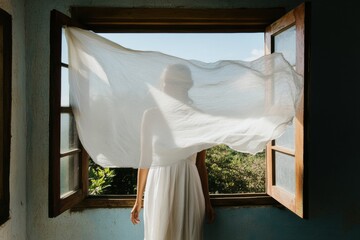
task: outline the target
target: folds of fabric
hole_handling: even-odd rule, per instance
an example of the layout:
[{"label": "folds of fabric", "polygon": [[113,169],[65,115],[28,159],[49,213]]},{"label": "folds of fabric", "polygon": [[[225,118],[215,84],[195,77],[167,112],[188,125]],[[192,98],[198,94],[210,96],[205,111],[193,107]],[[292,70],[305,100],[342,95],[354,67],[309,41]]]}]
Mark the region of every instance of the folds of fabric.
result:
[{"label": "folds of fabric", "polygon": [[186,239],[193,240],[198,240],[202,239],[202,228],[205,215],[205,205],[203,192],[198,172],[195,163],[196,153],[187,159],[165,166],[154,167],[150,168],[147,180],[144,201],[144,239],[149,240],[182,240]]},{"label": "folds of fabric", "polygon": [[[297,104],[301,96],[303,85],[303,80],[280,54],[271,54],[251,62],[237,61],[220,61],[213,63],[207,63],[191,60],[186,60],[156,52],[137,51],[125,48],[101,37],[91,31],[67,27],[66,34],[69,50],[69,69],[70,99],[76,121],[77,130],[82,143],[94,161],[105,167],[148,167],[155,164],[164,165],[170,164],[179,159],[184,159],[199,151],[218,144],[225,144],[238,151],[254,153],[263,150],[267,142],[280,136],[295,116]],[[165,82],[171,82],[173,88],[164,92]],[[188,95],[187,100],[178,96]]]}]

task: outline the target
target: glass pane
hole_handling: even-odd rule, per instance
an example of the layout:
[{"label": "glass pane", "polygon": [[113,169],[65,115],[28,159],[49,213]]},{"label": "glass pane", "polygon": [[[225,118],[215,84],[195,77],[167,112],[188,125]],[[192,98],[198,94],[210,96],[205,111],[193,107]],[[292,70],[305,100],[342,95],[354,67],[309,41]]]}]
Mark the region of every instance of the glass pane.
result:
[{"label": "glass pane", "polygon": [[275,152],[275,185],[283,188],[292,193],[295,193],[295,158],[292,156],[278,152]]},{"label": "glass pane", "polygon": [[[295,67],[296,63],[296,26],[293,26],[275,36],[274,41],[274,47],[275,47],[274,51],[283,53],[284,57],[291,65]],[[295,132],[294,125],[292,122],[292,125],[287,128],[285,132],[280,138],[275,141],[276,145],[286,147],[290,149],[294,150],[295,146],[294,142],[295,140]]]},{"label": "glass pane", "polygon": [[67,63],[68,65],[68,47],[65,35],[64,27],[62,30],[62,48],[61,59],[62,63]]},{"label": "glass pane", "polygon": [[70,106],[69,99],[70,99],[69,86],[69,77],[68,68],[62,67],[61,70],[61,106],[67,107]]},{"label": "glass pane", "polygon": [[79,189],[79,154],[74,154],[76,155],[72,155],[64,157],[60,159],[60,190],[61,198],[63,198],[71,192]]},{"label": "glass pane", "polygon": [[70,114],[66,113],[62,113],[61,116],[61,146],[60,150],[62,153],[78,147],[79,144],[78,137],[76,129],[74,117]]},{"label": "glass pane", "polygon": [[275,47],[274,51],[277,52],[283,53],[284,57],[292,66],[296,66],[296,28],[297,27],[293,26],[275,36],[274,41],[274,47]]},{"label": "glass pane", "polygon": [[276,146],[280,146],[288,148],[288,149],[295,150],[295,133],[294,120],[287,128],[283,135],[277,139],[276,138],[275,144]]}]

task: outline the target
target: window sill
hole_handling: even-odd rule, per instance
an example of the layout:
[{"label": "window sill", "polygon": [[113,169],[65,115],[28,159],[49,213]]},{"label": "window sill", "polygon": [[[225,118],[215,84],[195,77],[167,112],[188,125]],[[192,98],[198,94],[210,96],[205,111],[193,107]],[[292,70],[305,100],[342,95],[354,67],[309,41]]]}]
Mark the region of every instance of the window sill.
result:
[{"label": "window sill", "polygon": [[[280,204],[278,202],[268,195],[264,193],[258,194],[214,194],[210,195],[211,201],[214,207],[232,207],[255,206],[277,206]],[[89,196],[81,202],[72,208],[71,207],[71,211],[82,211],[86,209],[99,208],[132,208],[134,204],[135,200],[135,195],[100,195],[98,196]]]}]

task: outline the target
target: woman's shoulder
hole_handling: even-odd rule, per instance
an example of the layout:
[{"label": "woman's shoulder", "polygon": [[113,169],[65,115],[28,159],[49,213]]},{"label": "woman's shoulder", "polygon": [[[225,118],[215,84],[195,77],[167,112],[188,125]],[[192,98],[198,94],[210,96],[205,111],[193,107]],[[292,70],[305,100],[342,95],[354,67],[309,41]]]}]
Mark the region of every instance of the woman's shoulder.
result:
[{"label": "woman's shoulder", "polygon": [[146,109],[143,114],[143,118],[153,116],[158,115],[160,112],[159,108],[155,107],[151,107],[153,108]]},{"label": "woman's shoulder", "polygon": [[143,120],[142,118],[143,124],[145,123],[156,122],[160,122],[160,121],[163,117],[162,118],[161,111],[156,107],[152,107],[154,108],[150,108],[144,111],[143,116]]}]

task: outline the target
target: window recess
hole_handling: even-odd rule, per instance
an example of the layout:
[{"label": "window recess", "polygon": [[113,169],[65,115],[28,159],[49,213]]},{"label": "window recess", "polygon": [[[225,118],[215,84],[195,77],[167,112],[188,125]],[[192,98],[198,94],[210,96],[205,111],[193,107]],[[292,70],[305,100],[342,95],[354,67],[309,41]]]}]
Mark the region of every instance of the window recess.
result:
[{"label": "window recess", "polygon": [[[136,196],[91,196],[87,195],[88,183],[88,158],[86,153],[79,142],[74,152],[68,153],[78,158],[78,166],[70,169],[71,174],[65,175],[69,178],[79,176],[78,184],[66,198],[62,199],[60,192],[60,157],[64,154],[60,150],[61,113],[71,118],[71,106],[61,107],[61,83],[64,79],[61,68],[65,73],[66,63],[61,61],[61,30],[65,25],[82,27],[100,33],[171,33],[175,32],[188,33],[264,32],[266,41],[266,54],[274,51],[274,34],[281,32],[268,30],[281,27],[283,20],[276,21],[283,16],[295,15],[303,21],[302,30],[296,29],[296,49],[303,44],[303,51],[296,52],[297,58],[302,59],[303,69],[306,69],[307,51],[305,34],[308,30],[305,26],[305,9],[308,5],[303,4],[286,15],[283,8],[258,9],[161,9],[85,7],[71,7],[72,19],[53,9],[51,16],[51,134],[50,165],[49,214],[52,218],[69,208],[76,210],[87,208],[132,207]],[[294,142],[298,143],[296,149],[289,148],[279,140],[268,145],[266,152],[267,164],[267,173],[266,194],[235,194],[212,197],[212,201],[215,206],[270,205],[282,204],[303,217],[303,207],[304,187],[303,180],[298,184],[298,179],[304,179],[304,140],[306,136],[301,128],[289,137],[294,138]],[[280,191],[276,192],[275,188],[282,188],[274,182],[276,172],[282,175],[281,171],[295,182],[296,196],[288,191]],[[301,164],[290,163],[291,167],[275,168],[274,161],[279,162],[288,156],[293,157],[294,154]],[[298,112],[297,121],[303,119],[306,108]],[[288,202],[293,203],[294,199],[302,200],[294,207]],[[301,63],[296,62],[296,68],[301,74]],[[305,82],[307,79],[307,74],[305,74]],[[78,173],[73,172],[78,168]]]}]

